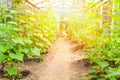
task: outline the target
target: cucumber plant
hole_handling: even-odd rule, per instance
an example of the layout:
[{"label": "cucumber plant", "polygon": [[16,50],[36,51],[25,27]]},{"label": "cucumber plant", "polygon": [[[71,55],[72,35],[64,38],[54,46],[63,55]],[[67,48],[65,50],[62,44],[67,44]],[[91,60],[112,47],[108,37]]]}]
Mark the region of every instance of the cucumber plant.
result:
[{"label": "cucumber plant", "polygon": [[[71,39],[75,40],[80,43],[78,44],[85,43],[86,45],[86,49],[90,49],[88,50],[90,54],[86,55],[85,58],[86,59],[90,61],[91,64],[92,62],[92,70],[90,70],[90,74],[89,76],[84,78],[86,80],[119,80],[120,78],[120,59],[120,45],[119,41],[120,37],[120,31],[119,33],[120,28],[119,23],[120,25],[119,19],[120,21],[120,14],[119,16],[120,10],[119,6],[120,1],[118,0],[113,0],[115,1],[110,3],[114,3],[115,7],[114,11],[116,12],[112,13],[112,12],[107,13],[113,21],[112,26],[111,24],[110,26],[111,22],[107,22],[102,25],[104,27],[98,27],[98,25],[102,19],[106,14],[105,14],[102,15],[95,12],[100,10],[96,8],[94,9],[89,13],[85,13],[80,16],[78,13],[79,17],[75,17],[75,14],[74,16],[70,16],[69,19],[68,34],[70,35]],[[109,5],[105,4],[101,5],[112,10],[112,7]],[[89,6],[91,5],[90,3]],[[75,18],[70,18],[73,17]],[[92,5],[94,5],[93,3]],[[73,20],[74,19],[76,20]],[[77,22],[74,22],[75,21]]]},{"label": "cucumber plant", "polygon": [[[1,67],[2,72],[4,69],[4,76],[6,76],[12,79],[13,80],[16,78],[18,78],[22,77],[22,74],[20,73],[21,69],[19,64],[25,60],[23,59],[27,57],[31,58],[37,56],[39,56],[42,61],[43,59],[43,58],[40,53],[45,53],[55,39],[56,33],[57,33],[56,22],[53,12],[49,13],[40,13],[38,10],[34,13],[33,14],[34,7],[31,11],[31,8],[30,8],[24,4],[24,1],[18,0],[18,1],[16,0],[13,9],[9,9],[3,6],[1,7],[0,18],[0,64],[2,64],[2,69]],[[51,9],[50,11],[52,11]]]},{"label": "cucumber plant", "polygon": [[119,72],[120,66],[120,50],[119,52],[120,47],[119,47],[120,45],[119,40],[120,36],[119,38],[120,31],[119,33],[120,26],[119,25],[119,20],[120,16],[119,15],[120,9],[118,5],[120,5],[118,0],[114,0],[115,9],[116,13],[111,13],[110,15],[111,17],[114,21],[113,25],[111,27],[110,36],[108,40],[104,35],[103,39],[104,38],[102,41],[101,46],[97,47],[93,49],[92,50],[92,54],[89,55],[84,58],[91,60],[94,63],[93,70],[92,69],[89,78],[86,79],[89,79],[102,80],[100,79],[109,80],[119,80],[120,78],[120,70]]},{"label": "cucumber plant", "polygon": [[1,16],[0,20],[1,18],[0,23],[0,63],[5,64],[3,65],[7,65],[6,66],[5,70],[8,72],[4,75],[7,76],[9,76],[13,78],[18,75],[20,70],[19,69],[19,65],[17,68],[17,65],[18,63],[23,61],[25,56],[40,56],[40,50],[36,47],[34,46],[32,41],[31,41],[29,37],[19,37],[18,32],[19,34],[19,29],[18,29],[16,21],[14,20],[14,16],[15,16],[17,12],[14,10],[9,10],[5,7],[2,7],[1,10],[2,11],[0,15]]}]

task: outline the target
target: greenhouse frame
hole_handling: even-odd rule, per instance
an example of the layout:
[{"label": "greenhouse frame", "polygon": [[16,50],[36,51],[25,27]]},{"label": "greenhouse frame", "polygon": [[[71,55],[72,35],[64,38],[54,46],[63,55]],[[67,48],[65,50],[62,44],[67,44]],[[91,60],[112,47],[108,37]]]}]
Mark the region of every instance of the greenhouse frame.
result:
[{"label": "greenhouse frame", "polygon": [[120,0],[0,0],[0,80],[120,80]]}]

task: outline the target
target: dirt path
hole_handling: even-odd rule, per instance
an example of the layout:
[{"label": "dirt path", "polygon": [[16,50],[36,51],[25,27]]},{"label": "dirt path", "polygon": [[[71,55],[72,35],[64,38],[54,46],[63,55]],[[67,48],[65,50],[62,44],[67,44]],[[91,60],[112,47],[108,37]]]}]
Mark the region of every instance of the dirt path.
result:
[{"label": "dirt path", "polygon": [[28,62],[23,65],[24,68],[26,69],[26,68],[31,71],[31,73],[27,78],[21,79],[24,80],[82,80],[82,77],[88,74],[88,71],[90,68],[84,66],[84,61],[83,63],[82,59],[84,55],[80,56],[72,52],[71,48],[72,48],[71,44],[67,41],[62,38],[58,38],[51,48],[50,50],[49,48],[48,54],[44,57],[46,57],[44,61],[45,62],[38,63],[32,62]]}]

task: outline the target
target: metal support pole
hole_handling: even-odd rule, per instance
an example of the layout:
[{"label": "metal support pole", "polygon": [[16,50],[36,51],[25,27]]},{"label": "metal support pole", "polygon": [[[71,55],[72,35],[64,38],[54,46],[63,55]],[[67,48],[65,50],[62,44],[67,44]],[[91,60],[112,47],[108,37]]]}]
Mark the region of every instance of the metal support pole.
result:
[{"label": "metal support pole", "polygon": [[[114,0],[112,0],[112,14],[116,13],[114,11],[114,9],[115,5]],[[112,18],[111,30],[113,30],[114,26],[114,20]]]}]

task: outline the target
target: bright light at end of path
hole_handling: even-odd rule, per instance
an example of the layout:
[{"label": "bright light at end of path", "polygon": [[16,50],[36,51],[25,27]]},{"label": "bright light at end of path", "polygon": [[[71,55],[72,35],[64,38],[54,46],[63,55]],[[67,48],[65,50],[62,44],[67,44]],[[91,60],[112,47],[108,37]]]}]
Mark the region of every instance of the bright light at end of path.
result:
[{"label": "bright light at end of path", "polygon": [[62,20],[67,21],[69,19],[66,17]]}]

